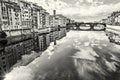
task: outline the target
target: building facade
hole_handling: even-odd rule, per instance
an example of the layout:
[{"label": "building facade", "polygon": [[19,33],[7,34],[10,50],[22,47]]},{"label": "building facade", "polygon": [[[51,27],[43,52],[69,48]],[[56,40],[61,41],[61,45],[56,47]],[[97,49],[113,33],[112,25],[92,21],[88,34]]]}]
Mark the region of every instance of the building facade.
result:
[{"label": "building facade", "polygon": [[20,2],[21,16],[21,24],[23,31],[23,33],[27,34],[28,33],[29,33],[32,28],[32,13],[31,4],[29,2],[23,1],[21,0]]},{"label": "building facade", "polygon": [[[9,71],[9,70],[17,61],[21,59],[23,55],[32,53],[30,52],[33,51],[41,51],[45,50],[49,46],[50,42],[52,42],[65,36],[66,34],[66,29],[65,27],[68,22],[69,22],[67,18],[61,15],[54,15],[50,16],[48,12],[40,6],[39,6],[36,4],[29,2],[28,2],[21,0],[0,0],[0,32],[5,31],[3,32],[7,33],[7,38],[6,38],[8,41],[6,45],[2,47],[0,46],[0,80],[1,80],[1,75]],[[59,26],[64,27],[59,30],[52,28],[56,26]],[[51,31],[47,31],[44,29],[48,29],[48,27],[51,28]],[[38,32],[33,32],[31,31],[36,30],[37,28]],[[44,30],[43,32],[40,30]],[[0,38],[2,38],[1,35]]]},{"label": "building facade", "polygon": [[22,30],[21,21],[20,12],[20,8],[18,4],[13,2],[9,2],[9,4],[7,4],[8,12],[8,14],[9,18],[8,16],[9,20],[9,24],[10,36],[14,36],[21,35],[21,28]]},{"label": "building facade", "polygon": [[46,21],[45,23],[46,19],[45,14],[46,10],[42,8],[40,11],[40,20],[41,28],[45,28],[46,26]]},{"label": "building facade", "polygon": [[50,27],[50,16],[48,12],[45,12],[45,27],[48,27],[46,28]]},{"label": "building facade", "polygon": [[6,1],[2,1],[2,0],[0,2],[0,16],[1,14],[0,18],[2,25],[3,26],[1,26],[3,30],[7,32],[8,29],[9,31],[9,25],[8,27],[9,23],[9,19],[8,16],[9,18],[8,14],[7,5],[6,6],[7,2]]},{"label": "building facade", "polygon": [[50,25],[53,26],[59,26],[57,25],[64,27],[62,26],[66,26],[66,25],[69,21],[67,20],[69,19],[64,16],[60,14],[57,15],[53,16],[55,15],[51,15],[50,18]]},{"label": "building facade", "polygon": [[102,19],[102,23],[103,22],[110,25],[118,25],[119,27],[120,23],[120,11],[116,11],[116,12],[111,13],[111,15],[106,18],[106,22],[105,19]]},{"label": "building facade", "polygon": [[40,10],[43,8],[37,5],[38,4],[31,3],[32,13],[32,28],[37,29],[39,29],[40,25]]}]

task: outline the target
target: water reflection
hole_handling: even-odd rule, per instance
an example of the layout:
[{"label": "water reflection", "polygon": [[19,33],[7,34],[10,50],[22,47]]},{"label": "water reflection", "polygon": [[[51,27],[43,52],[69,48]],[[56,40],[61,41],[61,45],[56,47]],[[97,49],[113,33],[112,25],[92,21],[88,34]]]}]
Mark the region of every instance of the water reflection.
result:
[{"label": "water reflection", "polygon": [[[7,75],[6,76],[5,80],[120,80],[120,56],[120,46],[113,44],[109,43],[109,42],[104,32],[89,32],[71,31],[66,35],[68,36],[64,38],[59,41],[56,42],[59,43],[55,46],[51,45],[40,57],[36,59],[28,65],[27,66],[15,68]],[[16,74],[18,74],[19,75],[13,76]],[[22,74],[22,78],[21,76]]]}]

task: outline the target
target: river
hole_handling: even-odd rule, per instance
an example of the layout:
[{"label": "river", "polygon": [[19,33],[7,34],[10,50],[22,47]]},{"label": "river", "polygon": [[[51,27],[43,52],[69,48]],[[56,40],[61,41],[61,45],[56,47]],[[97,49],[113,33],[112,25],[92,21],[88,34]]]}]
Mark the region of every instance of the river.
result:
[{"label": "river", "polygon": [[29,64],[25,66],[22,66],[16,67],[10,72],[5,75],[5,79],[3,80],[120,80],[120,46],[109,42],[108,38],[107,37],[103,31],[71,31],[67,33],[67,36],[62,39],[57,41],[57,45],[53,45],[53,43],[49,46],[47,50],[43,52],[41,56],[37,58]]}]

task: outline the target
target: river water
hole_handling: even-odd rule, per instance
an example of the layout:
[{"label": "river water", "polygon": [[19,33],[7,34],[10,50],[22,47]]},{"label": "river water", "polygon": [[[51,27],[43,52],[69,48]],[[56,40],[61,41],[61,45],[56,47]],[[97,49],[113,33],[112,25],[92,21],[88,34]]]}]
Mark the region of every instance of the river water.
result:
[{"label": "river water", "polygon": [[67,33],[67,36],[62,39],[58,41],[57,40],[57,45],[53,45],[53,43],[52,42],[49,48],[44,52],[43,52],[41,56],[37,58],[29,64],[25,66],[23,66],[15,67],[12,71],[8,73],[4,76],[6,78],[3,80],[120,80],[120,46],[109,42],[108,38],[107,37],[104,32],[100,31],[71,31]]}]

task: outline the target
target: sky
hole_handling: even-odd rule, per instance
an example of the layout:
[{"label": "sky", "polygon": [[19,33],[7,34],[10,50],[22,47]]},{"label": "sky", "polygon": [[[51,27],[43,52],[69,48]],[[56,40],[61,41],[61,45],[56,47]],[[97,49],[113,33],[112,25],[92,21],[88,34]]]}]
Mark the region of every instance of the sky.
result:
[{"label": "sky", "polygon": [[77,21],[83,21],[87,22],[98,21],[104,18],[108,18],[106,17],[108,16],[114,11],[119,11],[120,9],[120,0],[27,0],[29,1],[37,3],[44,8],[51,14],[53,14],[53,10],[56,9],[57,14],[62,14],[67,17]]}]

